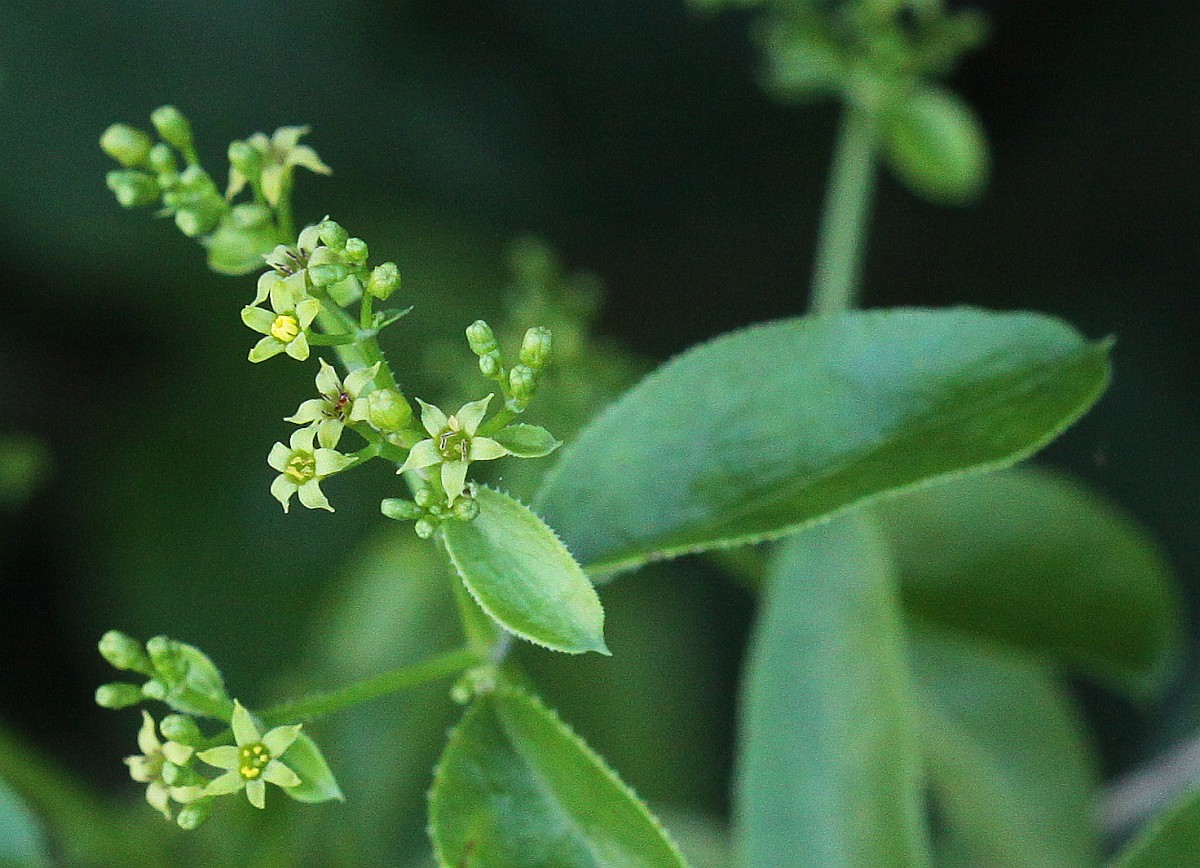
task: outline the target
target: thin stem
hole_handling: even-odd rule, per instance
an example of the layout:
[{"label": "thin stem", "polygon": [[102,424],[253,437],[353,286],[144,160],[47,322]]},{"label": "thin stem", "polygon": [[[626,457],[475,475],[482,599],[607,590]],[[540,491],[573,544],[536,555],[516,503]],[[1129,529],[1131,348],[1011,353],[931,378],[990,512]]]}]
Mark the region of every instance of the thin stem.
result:
[{"label": "thin stem", "polygon": [[374,318],[372,309],[374,297],[369,293],[364,291],[361,301],[359,325],[361,329],[367,330],[372,328]]},{"label": "thin stem", "polygon": [[259,715],[267,726],[312,720],[376,698],[454,675],[481,664],[480,654],[470,648],[459,648],[431,658],[418,664],[398,669],[351,684],[337,690],[278,705]]},{"label": "thin stem", "polygon": [[496,433],[518,418],[519,414],[506,407],[498,412],[494,417],[483,424],[477,432],[478,436],[490,436]]},{"label": "thin stem", "polygon": [[856,306],[870,202],[874,186],[876,138],[875,121],[872,112],[850,99],[846,104],[833,161],[818,240],[811,299],[811,312],[820,315],[845,311]]},{"label": "thin stem", "polygon": [[296,236],[293,217],[291,200],[293,187],[292,173],[291,169],[285,169],[281,181],[279,198],[276,210],[279,229],[285,238],[289,239],[288,244],[292,243]]}]

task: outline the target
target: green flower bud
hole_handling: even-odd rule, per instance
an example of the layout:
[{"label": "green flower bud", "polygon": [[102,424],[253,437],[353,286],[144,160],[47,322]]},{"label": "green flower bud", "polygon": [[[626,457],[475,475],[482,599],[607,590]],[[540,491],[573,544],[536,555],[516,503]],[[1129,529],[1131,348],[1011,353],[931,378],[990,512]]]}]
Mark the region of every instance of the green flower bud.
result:
[{"label": "green flower bud", "polygon": [[186,152],[192,149],[193,141],[192,132],[189,121],[173,106],[167,105],[155,109],[151,115],[151,121],[161,138],[181,151]]},{"label": "green flower bud", "polygon": [[423,539],[429,539],[436,531],[436,527],[429,519],[422,518],[415,523],[414,529],[417,536]]},{"label": "green flower bud", "polygon": [[360,267],[366,264],[369,253],[367,243],[360,238],[352,237],[347,239],[342,251],[344,260],[351,266]]},{"label": "green flower bud", "polygon": [[394,262],[386,262],[373,269],[367,282],[366,291],[377,298],[385,300],[389,297],[400,287],[401,279],[398,268]]},{"label": "green flower bud", "polygon": [[336,251],[340,251],[345,248],[349,237],[345,229],[338,223],[329,219],[324,219],[318,225],[318,236],[323,244]]},{"label": "green flower bud", "polygon": [[160,680],[156,678],[144,683],[141,688],[141,692],[145,698],[161,701],[165,700],[168,694],[168,690],[165,684]]},{"label": "green flower bud", "polygon": [[180,231],[186,236],[191,237],[205,234],[216,227],[218,218],[209,211],[204,209],[182,208],[175,213],[175,222]]},{"label": "green flower bud", "polygon": [[195,747],[200,745],[204,740],[202,733],[193,718],[185,715],[171,714],[163,718],[159,725],[162,735],[168,739],[183,745]]},{"label": "green flower bud", "polygon": [[498,351],[479,357],[479,367],[482,374],[486,377],[492,378],[498,375],[502,366]]},{"label": "green flower bud", "polygon": [[182,784],[188,776],[183,773],[183,769],[179,766],[167,761],[163,763],[160,773],[163,782],[170,786],[174,786]]},{"label": "green flower bud", "polygon": [[308,267],[308,274],[314,286],[323,288],[340,282],[350,276],[350,269],[346,265],[336,264],[322,264]]},{"label": "green flower bud", "polygon": [[368,421],[372,426],[382,431],[395,431],[405,427],[413,416],[412,407],[396,389],[386,388],[375,390],[367,395]]},{"label": "green flower bud", "polygon": [[401,521],[417,520],[423,516],[423,510],[412,501],[400,498],[390,498],[382,500],[380,506],[383,515],[394,520]]},{"label": "green flower bud", "polygon": [[457,519],[463,521],[469,521],[475,518],[479,512],[479,507],[477,502],[473,498],[463,497],[459,497],[456,501],[453,507],[453,516]]},{"label": "green flower bud", "polygon": [[199,165],[188,165],[179,176],[179,184],[188,192],[196,196],[219,195],[210,176]]},{"label": "green flower bud", "polygon": [[238,140],[230,143],[227,154],[230,165],[248,179],[257,180],[263,170],[263,155],[255,148],[247,142]]},{"label": "green flower bud", "polygon": [[528,402],[536,392],[537,384],[537,376],[535,371],[527,365],[517,365],[509,373],[509,383],[513,398],[522,402]]},{"label": "green flower bud", "polygon": [[526,331],[519,354],[520,363],[535,369],[539,369],[548,365],[550,361],[552,345],[552,336],[550,330],[544,327],[534,327]]},{"label": "green flower bud", "polygon": [[467,339],[470,349],[477,355],[482,357],[494,353],[498,350],[498,342],[491,327],[484,320],[477,320],[467,327],[466,332]]},{"label": "green flower bud", "polygon": [[177,826],[186,831],[194,830],[207,820],[211,813],[213,797],[208,797],[183,805],[179,811],[176,820]]},{"label": "green flower bud", "polygon": [[95,693],[95,702],[101,707],[114,710],[118,710],[137,705],[145,699],[142,690],[136,685],[128,683],[115,682],[99,686]]},{"label": "green flower bud", "polygon": [[270,222],[272,218],[272,213],[268,207],[259,203],[244,203],[233,207],[230,214],[231,224],[238,229],[253,229],[261,227]]},{"label": "green flower bud", "polygon": [[433,492],[430,488],[420,488],[414,494],[413,500],[417,505],[423,509],[427,509],[433,505],[436,498]]},{"label": "green flower bud", "polygon": [[[159,142],[150,149],[148,159],[150,167],[159,175],[174,176],[177,172],[178,167],[173,153],[167,144]],[[178,179],[174,177],[170,177],[169,180],[173,183]],[[164,179],[160,177],[160,184]]]},{"label": "green flower bud", "polygon": [[105,130],[100,139],[100,148],[127,169],[140,165],[146,161],[153,143],[150,137],[142,131],[124,124],[113,124]]},{"label": "green flower bud", "polygon": [[99,653],[110,665],[120,670],[134,671],[144,674],[153,673],[153,665],[142,644],[128,635],[112,629],[102,636],[98,644]]},{"label": "green flower bud", "polygon": [[161,190],[158,183],[152,176],[136,170],[113,170],[106,174],[106,183],[122,207],[138,207],[153,204],[159,197]]}]

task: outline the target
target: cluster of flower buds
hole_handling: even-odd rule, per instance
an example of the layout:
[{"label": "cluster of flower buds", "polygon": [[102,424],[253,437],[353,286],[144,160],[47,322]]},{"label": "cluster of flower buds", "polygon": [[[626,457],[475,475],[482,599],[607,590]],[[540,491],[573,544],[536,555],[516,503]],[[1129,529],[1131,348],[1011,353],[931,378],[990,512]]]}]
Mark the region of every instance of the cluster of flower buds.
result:
[{"label": "cluster of flower buds", "polygon": [[[244,790],[250,803],[259,808],[265,807],[265,783],[276,784],[294,798],[309,802],[342,796],[316,744],[300,733],[300,725],[278,726],[266,731],[241,703],[227,695],[219,671],[199,649],[160,635],[143,644],[116,630],[103,635],[98,647],[103,657],[116,668],[148,676],[145,684],[113,683],[98,688],[96,699],[102,707],[120,709],[151,699],[162,701],[175,711],[158,721],[144,709],[136,743],[141,753],[125,758],[132,780],[146,785],[146,801],[167,819],[186,829],[195,829],[209,816],[215,798]],[[196,718],[209,718],[228,725],[228,729],[209,737],[204,734]]]},{"label": "cluster of flower buds", "polygon": [[436,493],[428,486],[418,487],[412,499],[388,498],[380,503],[382,515],[397,521],[414,521],[414,532],[422,539],[428,539],[432,537],[440,525],[449,520],[470,521],[478,515],[479,508],[475,498],[474,484],[467,484],[451,506],[447,506],[445,498]]},{"label": "cluster of flower buds", "polygon": [[466,333],[469,346],[479,359],[479,367],[482,374],[498,383],[504,395],[506,408],[515,413],[523,413],[536,393],[541,374],[550,363],[552,346],[551,330],[540,326],[531,328],[525,333],[518,356],[518,364],[508,368],[496,337],[490,326],[484,320],[477,320],[468,327]]}]

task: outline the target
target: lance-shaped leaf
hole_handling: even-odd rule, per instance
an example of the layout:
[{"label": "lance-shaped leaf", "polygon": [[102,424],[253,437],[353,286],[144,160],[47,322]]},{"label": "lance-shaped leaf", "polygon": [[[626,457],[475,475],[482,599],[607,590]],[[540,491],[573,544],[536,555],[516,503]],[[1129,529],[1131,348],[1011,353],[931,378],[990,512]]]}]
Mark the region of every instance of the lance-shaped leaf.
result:
[{"label": "lance-shaped leaf", "polygon": [[917,866],[929,863],[923,813],[924,799],[899,614],[888,553],[876,529],[858,513],[809,530],[783,543],[768,575],[765,598],[748,659],[740,715],[740,752],[735,780],[735,820],[742,865],[750,866]]},{"label": "lance-shaped leaf", "polygon": [[905,607],[928,621],[992,638],[1082,668],[1138,695],[1159,686],[1177,658],[1182,630],[1180,609],[1170,570],[1160,550],[1142,528],[1110,502],[1068,478],[1029,466],[977,477],[962,478],[942,486],[916,491],[880,504],[877,511],[896,557]]},{"label": "lance-shaped leaf", "polygon": [[1107,343],[1088,344],[1071,326],[1049,316],[963,309],[870,311],[787,320],[740,330],[693,349],[660,368],[605,411],[565,450],[534,504],[590,572],[600,574],[637,566],[646,560],[780,536],[881,495],[966,470],[1004,466],[1034,452],[1081,415],[1102,392],[1108,379]]},{"label": "lance-shaped leaf", "polygon": [[295,800],[307,803],[318,803],[331,800],[345,801],[344,796],[322,753],[313,740],[302,732],[288,749],[285,756],[285,764],[300,777],[299,785],[283,788],[284,792]]},{"label": "lance-shaped leaf", "polygon": [[440,865],[469,865],[473,868],[513,868],[517,866],[554,866],[560,868],[684,868],[682,856],[644,804],[588,746],[539,701],[510,687],[477,699],[451,737],[438,766],[430,796],[430,832]]},{"label": "lance-shaped leaf", "polygon": [[946,845],[961,864],[1013,868],[1037,865],[1083,868],[1097,864],[1094,793],[1095,774],[1081,725],[1062,688],[1045,665],[1008,650],[990,647],[985,642],[917,627],[908,636],[918,700],[915,705],[925,768]]},{"label": "lance-shaped leaf", "polygon": [[515,498],[482,486],[475,495],[480,513],[470,521],[448,521],[443,524],[443,541],[451,560],[470,593],[485,611],[508,631],[531,642],[566,653],[598,652],[609,654],[603,638],[603,609],[594,588],[576,561],[546,524]]}]

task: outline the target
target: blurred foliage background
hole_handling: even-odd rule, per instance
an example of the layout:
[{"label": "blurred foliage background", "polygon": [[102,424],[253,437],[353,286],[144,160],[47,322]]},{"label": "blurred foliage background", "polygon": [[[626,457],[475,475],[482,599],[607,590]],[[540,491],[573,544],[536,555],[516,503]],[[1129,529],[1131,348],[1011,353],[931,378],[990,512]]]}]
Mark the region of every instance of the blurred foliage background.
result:
[{"label": "blurred foliage background", "polygon": [[[18,435],[33,494],[22,503],[0,502],[0,710],[2,725],[116,798],[142,799],[118,759],[131,751],[137,716],[97,710],[90,697],[106,673],[94,642],[110,626],[144,637],[165,632],[206,649],[224,669],[234,694],[262,701],[379,669],[456,641],[436,553],[376,512],[397,482],[384,471],[326,487],[338,514],[282,513],[267,492],[266,452],[312,384],[301,366],[245,363],[251,337],[236,316],[254,285],[209,274],[200,251],[169,225],[118,209],[102,180],[110,164],[95,143],[114,120],[144,125],[150,108],[172,101],[192,118],[207,167],[222,167],[226,142],[283,124],[312,123],[311,143],[336,171],[332,179],[301,175],[296,206],[301,221],[332,215],[401,269],[414,314],[389,332],[391,359],[417,395],[445,390],[444,358],[469,368],[462,327],[503,310],[508,241],[529,231],[547,238],[570,269],[595,273],[607,285],[598,328],[628,352],[628,373],[726,329],[803,310],[835,116],[833,105],[783,106],[762,94],[744,16],[696,17],[678,0],[579,4],[539,0],[366,3],[352,0],[93,4],[4,1],[0,7],[0,264],[7,304],[0,318],[0,435]],[[994,25],[990,43],[968,58],[952,84],[978,108],[993,142],[993,183],[979,204],[958,210],[926,205],[886,178],[880,189],[865,276],[869,306],[966,304],[1056,312],[1092,336],[1118,334],[1115,383],[1102,404],[1043,457],[1091,481],[1156,532],[1185,583],[1192,613],[1200,596],[1200,460],[1196,278],[1200,271],[1197,158],[1200,9],[1190,3],[1011,1],[983,4]],[[631,575],[604,589],[613,659],[525,658],[563,714],[639,791],[705,846],[725,817],[737,673],[753,600],[706,561]],[[297,827],[373,859],[422,850],[424,790],[453,709],[440,686],[366,707],[320,728],[350,803],[311,809]],[[1161,706],[1133,708],[1085,682],[1077,686],[1111,775],[1200,727],[1195,638],[1186,671]]]}]

